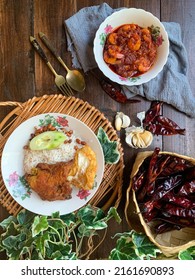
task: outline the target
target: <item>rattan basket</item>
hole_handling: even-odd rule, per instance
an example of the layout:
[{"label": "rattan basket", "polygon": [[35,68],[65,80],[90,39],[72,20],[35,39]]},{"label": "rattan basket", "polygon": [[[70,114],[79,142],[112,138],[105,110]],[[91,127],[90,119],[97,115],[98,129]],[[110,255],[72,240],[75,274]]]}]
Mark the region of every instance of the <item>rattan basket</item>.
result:
[{"label": "rattan basket", "polygon": [[[67,114],[76,118],[82,121],[96,133],[100,126],[105,130],[110,140],[117,141],[120,155],[120,159],[117,164],[105,164],[104,176],[101,185],[93,198],[89,202],[91,205],[100,207],[105,210],[112,205],[117,208],[120,202],[122,194],[123,172],[124,167],[123,158],[123,150],[119,139],[116,132],[106,117],[92,105],[78,98],[72,97],[66,97],[62,95],[56,94],[54,95],[45,95],[41,97],[35,97],[23,103],[15,102],[0,102],[0,106],[12,106],[16,107],[0,122],[0,156],[1,158],[4,146],[11,133],[23,122],[33,116],[44,113],[52,113],[54,112]],[[7,190],[5,186],[1,174],[0,176],[0,203],[7,209],[10,214],[16,215],[22,208],[12,197]]]},{"label": "rattan basket", "polygon": [[[156,246],[160,248],[160,249],[166,257],[171,257],[178,254],[178,252],[186,249],[192,246],[195,246],[195,228],[184,228],[180,230],[175,230],[167,232],[160,234],[154,234],[152,230],[153,223],[147,224],[143,218],[139,208],[134,190],[132,188],[132,178],[135,176],[144,160],[154,152],[141,152],[137,155],[130,177],[130,184],[127,190],[126,195],[125,215],[127,222],[131,228],[135,228],[135,229],[146,233],[149,238]],[[190,161],[195,165],[195,159],[186,156],[168,152],[160,152],[162,153],[169,154],[174,156],[178,156],[185,159]]]}]

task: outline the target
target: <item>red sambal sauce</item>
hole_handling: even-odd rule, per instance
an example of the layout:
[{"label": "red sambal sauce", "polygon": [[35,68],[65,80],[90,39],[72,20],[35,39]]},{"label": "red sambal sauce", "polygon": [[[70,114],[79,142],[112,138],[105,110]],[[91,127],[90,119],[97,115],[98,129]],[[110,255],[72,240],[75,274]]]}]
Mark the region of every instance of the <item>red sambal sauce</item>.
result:
[{"label": "red sambal sauce", "polygon": [[109,67],[117,74],[125,78],[138,76],[148,71],[151,67],[156,59],[158,46],[153,40],[150,28],[143,28],[136,24],[125,24],[120,26],[108,35],[104,46],[103,55],[104,60]]}]

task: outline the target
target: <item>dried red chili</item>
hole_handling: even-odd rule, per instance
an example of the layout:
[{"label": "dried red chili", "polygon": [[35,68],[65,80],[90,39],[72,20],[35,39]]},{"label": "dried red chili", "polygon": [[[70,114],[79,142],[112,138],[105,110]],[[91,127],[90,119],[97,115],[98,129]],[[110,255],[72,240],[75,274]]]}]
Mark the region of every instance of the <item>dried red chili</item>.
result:
[{"label": "dried red chili", "polygon": [[163,198],[167,193],[181,184],[182,180],[183,180],[183,176],[181,174],[177,174],[169,177],[162,182],[158,187],[157,186],[154,195],[153,193],[152,200],[154,201],[158,201],[158,200]]},{"label": "dried red chili", "polygon": [[175,216],[187,218],[187,217],[195,219],[195,209],[188,209],[181,207],[179,207],[169,203],[167,203],[163,208],[163,212],[164,216]]},{"label": "dried red chili", "polygon": [[155,208],[154,209],[150,210],[152,211],[146,212],[142,214],[146,222],[150,222],[155,219],[158,215],[159,214],[159,210]]},{"label": "dried red chili", "polygon": [[146,158],[140,167],[139,170],[136,175],[132,178],[133,182],[132,186],[134,190],[135,191],[137,192],[138,191],[143,187],[145,179],[146,179],[147,166],[148,166],[150,159],[150,157],[149,157],[147,158]]},{"label": "dried red chili", "polygon": [[133,178],[133,188],[136,192],[137,191],[139,190],[142,185],[143,187],[143,183],[145,179],[145,176],[146,170],[142,170],[144,171],[138,173],[138,175],[135,175],[137,176]]},{"label": "dried red chili", "polygon": [[143,189],[142,190],[138,195],[138,200],[141,202],[146,194],[147,193],[152,193],[152,192],[154,188],[154,182],[155,178],[153,177],[154,171],[155,166],[158,158],[158,153],[159,155],[160,149],[156,147],[150,159],[149,165],[147,170],[147,179],[146,184],[145,184]]},{"label": "dried red chili", "polygon": [[149,123],[147,126],[147,130],[148,130],[154,134],[157,135],[166,135],[164,136],[180,134],[183,135],[185,134],[185,129],[181,129],[177,124],[168,118],[161,115],[157,116],[156,116],[153,121],[156,123]]},{"label": "dried red chili", "polygon": [[167,193],[166,193],[163,199],[163,200],[168,201],[171,203],[175,204],[175,205],[183,207],[187,209],[191,208],[194,209],[195,209],[195,202],[194,202],[188,198],[187,197],[183,197],[178,195],[173,194],[175,193],[169,192]]},{"label": "dried red chili", "polygon": [[145,217],[156,208],[157,209],[161,208],[162,204],[162,202],[160,200],[156,201],[150,200],[146,202],[145,202],[142,207],[142,204],[140,204],[140,208],[141,212],[144,216]]},{"label": "dried red chili", "polygon": [[171,219],[171,217],[169,221],[168,217],[166,221],[163,220],[165,219],[162,219],[162,222],[158,223],[154,228],[155,233],[160,234],[161,234],[168,231],[173,230],[179,230],[184,227],[192,225],[190,224],[181,224],[179,223],[180,221],[174,218],[175,219]]},{"label": "dried red chili", "polygon": [[185,159],[175,156],[171,156],[168,161],[166,165],[162,171],[160,175],[160,177],[166,177],[177,172],[183,171],[188,168],[193,166],[194,165],[190,162],[185,160]]},{"label": "dried red chili", "polygon": [[195,194],[195,180],[192,180],[192,181],[184,183],[181,187],[178,193],[178,195],[187,196],[185,195]]},{"label": "dried red chili", "polygon": [[[143,188],[139,194],[138,195],[138,200],[141,201],[142,201],[145,195],[149,195],[150,196],[154,193],[155,185],[156,178],[160,175],[164,168],[170,157],[169,155],[159,155],[160,149],[158,148],[156,148],[153,153],[149,163],[147,177],[147,179]],[[142,181],[144,179],[143,177]]]},{"label": "dried red chili", "polygon": [[181,129],[175,122],[168,118],[161,115],[157,115],[159,116],[156,116],[155,121],[159,123],[161,125],[168,131],[170,132],[170,135],[177,134],[179,134],[184,135],[185,133],[185,129]]},{"label": "dried red chili", "polygon": [[148,125],[150,123],[154,120],[156,116],[160,115],[160,113],[163,102],[157,101],[153,101],[151,104],[150,109],[146,112],[144,121],[143,122],[144,125]]},{"label": "dried red chili", "polygon": [[185,133],[185,129],[181,129],[175,122],[168,118],[162,115],[160,115],[160,111],[163,103],[158,101],[155,101],[151,103],[151,105],[150,109],[146,112],[144,122],[143,120],[144,128],[148,130],[152,133],[156,135],[164,135],[166,136],[179,134],[184,135]]},{"label": "dried red chili", "polygon": [[113,84],[105,80],[101,80],[100,83],[102,88],[111,98],[120,103],[137,103],[141,101],[138,99],[128,99],[124,93],[117,87]]},{"label": "dried red chili", "polygon": [[143,164],[141,165],[137,174],[133,179],[132,183],[132,187],[135,191],[138,204],[141,212],[146,222],[156,221],[157,225],[153,228],[157,233],[175,229],[179,229],[183,227],[190,226],[190,227],[195,226],[195,165],[190,161],[176,156],[160,153],[159,147],[154,150],[153,155],[144,160]]}]

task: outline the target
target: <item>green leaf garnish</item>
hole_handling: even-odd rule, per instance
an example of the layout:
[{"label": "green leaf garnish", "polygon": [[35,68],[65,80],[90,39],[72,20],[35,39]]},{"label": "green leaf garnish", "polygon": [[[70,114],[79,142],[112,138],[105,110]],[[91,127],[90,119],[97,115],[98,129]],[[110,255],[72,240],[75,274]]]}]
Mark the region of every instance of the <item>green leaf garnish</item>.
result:
[{"label": "green leaf garnish", "polygon": [[101,126],[98,130],[97,137],[102,147],[104,155],[105,163],[112,164],[114,164],[118,162],[120,158],[120,154],[117,148],[117,141],[110,141],[106,133],[102,127]]}]

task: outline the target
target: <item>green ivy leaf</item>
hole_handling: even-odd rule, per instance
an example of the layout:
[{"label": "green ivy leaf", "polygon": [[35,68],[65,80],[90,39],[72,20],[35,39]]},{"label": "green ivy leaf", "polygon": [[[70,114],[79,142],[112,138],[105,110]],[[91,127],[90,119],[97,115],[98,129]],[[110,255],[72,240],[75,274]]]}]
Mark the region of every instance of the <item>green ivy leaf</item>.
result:
[{"label": "green ivy leaf", "polygon": [[51,217],[54,219],[56,219],[60,218],[60,214],[58,210],[57,212],[52,213]]},{"label": "green ivy leaf", "polygon": [[20,254],[19,258],[20,256],[22,260],[23,255],[27,256],[26,257],[25,259],[30,259],[32,246],[29,247],[25,246],[21,249]]},{"label": "green ivy leaf", "polygon": [[1,222],[0,221],[0,225],[4,231],[5,230],[6,230],[12,222],[16,222],[18,220],[13,216],[9,216],[9,217],[5,219]]},{"label": "green ivy leaf", "polygon": [[111,252],[109,256],[109,259],[114,260],[140,260],[141,258],[136,254],[134,244],[129,237],[129,235],[122,235],[117,241],[116,248],[114,248]]},{"label": "green ivy leaf", "polygon": [[20,255],[22,250],[23,250],[23,243],[26,237],[26,235],[22,233],[19,234],[15,236],[11,235],[12,236],[7,236],[2,242],[2,244],[9,258],[14,260],[16,259],[20,259]]},{"label": "green ivy leaf", "polygon": [[46,232],[42,235],[37,237],[39,238],[36,239],[35,245],[36,243],[36,248],[40,253],[43,257],[44,259],[45,257],[45,253],[47,242],[51,239],[49,238],[49,234],[50,233]]},{"label": "green ivy leaf", "polygon": [[73,224],[75,224],[76,220],[76,218],[75,213],[68,213],[70,214],[62,215],[60,217],[68,227],[72,225]]},{"label": "green ivy leaf", "polygon": [[155,246],[145,234],[134,232],[136,231],[132,231],[132,240],[135,246],[135,250],[138,256],[142,259],[147,258],[145,259],[150,259],[151,257],[156,258],[156,254],[161,252],[160,249]]},{"label": "green ivy leaf", "polygon": [[97,235],[97,234],[94,229],[90,229],[88,228],[83,224],[81,224],[78,228],[78,234],[77,234],[79,238],[81,238],[85,236],[85,237],[89,237],[92,236]]},{"label": "green ivy leaf", "polygon": [[18,245],[17,247],[18,243],[18,239],[20,235],[20,234],[16,236],[9,236],[5,238],[2,242],[2,244],[3,244],[5,248],[9,250],[10,249],[12,250],[17,249]]},{"label": "green ivy leaf", "polygon": [[65,225],[63,221],[60,219],[52,219],[54,220],[49,220],[49,225],[55,229],[55,230],[64,229]]},{"label": "green ivy leaf", "polygon": [[114,164],[118,162],[120,158],[120,156],[119,152],[117,148],[117,141],[110,141],[106,133],[103,129],[102,127],[99,127],[97,135],[97,137],[102,147],[104,155],[105,163],[112,164]]},{"label": "green ivy leaf", "polygon": [[2,239],[6,238],[8,235],[8,237],[14,235],[12,236],[17,235],[18,235],[20,231],[17,225],[14,221],[11,221],[11,222],[6,229],[6,230],[1,236]]},{"label": "green ivy leaf", "polygon": [[118,213],[117,212],[116,208],[115,207],[111,207],[108,212],[107,217],[109,219],[113,217],[116,221],[116,222],[120,223],[121,221],[121,219]]},{"label": "green ivy leaf", "polygon": [[111,251],[109,258],[114,259],[126,259],[133,260],[133,259],[137,260],[146,259],[150,259],[151,257],[156,258],[156,254],[161,252],[149,239],[145,234],[135,232],[133,229],[132,231],[114,235],[119,237],[119,238],[117,242],[116,248]]},{"label": "green ivy leaf", "polygon": [[17,215],[17,220],[19,224],[23,226],[30,223],[33,219],[35,216],[36,215],[31,212],[24,209],[20,211]]},{"label": "green ivy leaf", "polygon": [[32,236],[34,237],[45,230],[47,230],[49,225],[48,224],[47,217],[45,216],[40,216],[42,217],[36,216],[34,219],[32,226]]},{"label": "green ivy leaf", "polygon": [[92,229],[99,230],[103,229],[107,227],[107,223],[104,220],[104,216],[105,218],[104,212],[100,209],[95,209],[88,205],[88,206],[82,208],[78,211],[77,215],[78,217],[86,227],[88,229]]},{"label": "green ivy leaf", "polygon": [[62,260],[77,259],[76,256],[77,255],[73,252],[72,251],[72,245],[67,243],[61,244],[63,243],[52,243],[48,242],[48,247],[46,249],[46,253],[47,259],[59,259],[57,260],[64,259]]},{"label": "green ivy leaf", "polygon": [[193,246],[185,250],[179,252],[178,257],[180,260],[195,260],[195,246]]}]

